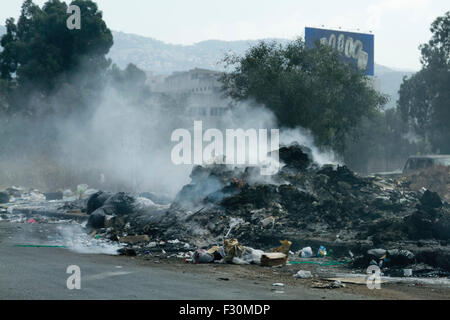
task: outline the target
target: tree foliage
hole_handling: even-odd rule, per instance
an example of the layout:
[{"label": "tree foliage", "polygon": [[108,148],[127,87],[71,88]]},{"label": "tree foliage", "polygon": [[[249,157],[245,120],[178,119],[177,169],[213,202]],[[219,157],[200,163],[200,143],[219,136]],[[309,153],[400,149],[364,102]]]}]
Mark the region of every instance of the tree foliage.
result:
[{"label": "tree foliage", "polygon": [[[49,0],[41,8],[30,0],[24,0],[17,24],[13,18],[6,19],[6,33],[1,40],[3,50],[0,54],[0,74],[1,78],[17,88],[15,96],[17,100],[14,104],[19,105],[27,104],[23,99],[24,95],[29,97],[31,92],[44,99],[56,90],[63,88],[68,85],[75,91],[92,88],[93,85],[106,70],[111,62],[105,57],[113,43],[112,35],[102,18],[102,13],[94,2],[89,0],[74,0],[69,4],[79,6],[81,10],[82,28],[71,30],[67,27],[67,20],[70,16],[67,12],[68,4],[59,0]],[[81,81],[78,75],[81,69],[86,76]]]},{"label": "tree foliage", "polygon": [[222,76],[221,80],[228,95],[237,100],[251,99],[266,106],[274,112],[281,126],[292,127],[300,126],[304,128],[310,129],[319,145],[331,147],[335,150],[342,153],[345,149],[346,136],[352,132],[360,124],[362,117],[371,117],[383,106],[387,99],[375,91],[368,82],[367,77],[354,67],[341,62],[337,54],[329,47],[321,45],[314,49],[307,49],[303,40],[299,39],[285,46],[274,43],[262,42],[250,49],[243,57],[229,56],[224,60],[227,65],[234,67],[233,71]]},{"label": "tree foliage", "polygon": [[370,119],[364,118],[361,122],[359,128],[360,133],[356,136],[348,137],[347,143],[347,147],[344,154],[345,163],[358,172],[370,173],[391,171],[395,170],[402,169],[407,158],[411,155],[423,152],[428,148],[426,144],[410,134],[407,123],[404,122],[400,113],[395,107],[384,111],[378,112]]},{"label": "tree foliage", "polygon": [[398,103],[398,107],[404,118],[411,126],[423,139],[431,144],[434,152],[450,153],[450,11],[438,18],[433,22],[431,27],[432,37],[428,43],[421,46],[422,61],[422,69],[410,78],[405,78],[400,90],[400,97]]}]

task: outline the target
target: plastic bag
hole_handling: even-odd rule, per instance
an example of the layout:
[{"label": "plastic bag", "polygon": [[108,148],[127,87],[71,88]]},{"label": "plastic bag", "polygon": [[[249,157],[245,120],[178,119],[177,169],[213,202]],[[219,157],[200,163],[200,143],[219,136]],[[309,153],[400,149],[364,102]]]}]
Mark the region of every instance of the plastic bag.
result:
[{"label": "plastic bag", "polygon": [[327,250],[324,246],[320,246],[320,247],[317,253],[317,257],[323,257],[327,256]]},{"label": "plastic bag", "polygon": [[301,257],[304,258],[309,258],[313,256],[313,252],[311,247],[306,247],[301,250]]}]

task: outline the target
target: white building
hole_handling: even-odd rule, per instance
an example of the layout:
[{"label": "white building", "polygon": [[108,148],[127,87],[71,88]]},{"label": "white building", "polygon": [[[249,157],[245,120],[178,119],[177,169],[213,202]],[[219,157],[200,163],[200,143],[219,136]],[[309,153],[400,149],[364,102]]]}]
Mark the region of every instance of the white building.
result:
[{"label": "white building", "polygon": [[169,76],[155,76],[151,73],[147,73],[147,82],[152,92],[163,94],[174,95],[180,98],[185,99],[187,115],[198,118],[220,117],[224,115],[229,108],[229,102],[231,101],[223,96],[222,87],[219,81],[220,72],[204,69],[197,68],[184,72],[175,72]]}]

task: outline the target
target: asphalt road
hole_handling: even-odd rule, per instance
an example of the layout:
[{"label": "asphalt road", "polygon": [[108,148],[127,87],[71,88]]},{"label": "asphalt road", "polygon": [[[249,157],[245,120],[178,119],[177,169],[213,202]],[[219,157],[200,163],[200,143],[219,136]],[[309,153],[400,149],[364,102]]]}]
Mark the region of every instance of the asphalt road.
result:
[{"label": "asphalt road", "polygon": [[[80,254],[64,248],[29,247],[17,247],[17,245],[34,244],[41,238],[51,238],[48,234],[53,232],[54,225],[8,223],[3,221],[0,225],[0,299],[69,299],[110,300],[134,299],[143,300],[173,299],[177,300],[194,299],[218,299],[229,300],[250,299],[255,300],[278,299],[354,299],[359,297],[331,291],[313,292],[307,288],[298,287],[292,288],[278,288],[282,293],[276,292],[270,283],[256,283],[250,280],[228,281],[220,281],[204,274],[176,272],[141,264],[132,258],[98,254]],[[78,265],[81,271],[81,289],[68,290],[66,282],[71,275],[66,272],[69,265]]]}]

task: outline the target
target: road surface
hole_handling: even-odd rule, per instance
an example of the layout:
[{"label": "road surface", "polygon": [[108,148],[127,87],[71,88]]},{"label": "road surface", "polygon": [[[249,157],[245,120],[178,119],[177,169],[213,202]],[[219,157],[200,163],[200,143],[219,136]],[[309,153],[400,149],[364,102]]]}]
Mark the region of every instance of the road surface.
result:
[{"label": "road surface", "polygon": [[[362,297],[356,295],[344,294],[334,291],[313,291],[305,287],[285,288],[275,288],[268,282],[256,283],[250,280],[221,281],[207,274],[199,273],[169,271],[157,266],[143,265],[133,258],[99,254],[81,254],[65,248],[41,247],[21,247],[25,245],[40,244],[52,245],[51,241],[42,241],[42,239],[54,239],[55,225],[14,223],[0,221],[0,299],[67,299],[114,300],[131,299],[146,300],[173,299],[177,300],[218,299],[228,300],[253,299],[257,300],[276,299],[357,299]],[[80,266],[81,274],[81,289],[68,290],[67,279],[72,275],[67,273],[67,268],[72,265]]]}]

